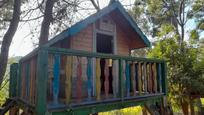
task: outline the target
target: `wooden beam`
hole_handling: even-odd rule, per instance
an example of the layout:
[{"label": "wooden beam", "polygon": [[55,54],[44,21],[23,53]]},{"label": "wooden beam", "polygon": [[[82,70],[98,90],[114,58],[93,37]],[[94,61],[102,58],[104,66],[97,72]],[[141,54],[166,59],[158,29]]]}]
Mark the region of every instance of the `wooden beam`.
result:
[{"label": "wooden beam", "polygon": [[37,92],[36,91],[37,95],[36,107],[35,109],[37,110],[35,110],[38,115],[45,115],[45,114],[47,110],[47,87],[48,71],[48,52],[45,50],[41,50],[38,52],[37,69],[37,76],[36,80]]}]

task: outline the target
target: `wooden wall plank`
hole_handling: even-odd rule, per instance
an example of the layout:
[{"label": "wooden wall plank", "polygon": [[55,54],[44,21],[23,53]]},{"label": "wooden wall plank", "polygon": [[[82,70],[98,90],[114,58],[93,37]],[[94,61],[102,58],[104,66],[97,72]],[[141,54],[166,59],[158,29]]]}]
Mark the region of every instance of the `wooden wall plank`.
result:
[{"label": "wooden wall plank", "polygon": [[44,50],[40,50],[38,53],[37,62],[37,74],[36,83],[37,89],[36,94],[37,92],[36,109],[35,107],[36,111],[36,114],[39,115],[45,115],[45,114],[47,110],[47,86],[48,70],[48,52]]},{"label": "wooden wall plank", "polygon": [[29,101],[30,93],[30,81],[31,83],[30,78],[30,59],[26,64],[25,72],[26,70],[25,75],[26,73],[25,80],[25,90],[26,88],[25,98],[28,102]]},{"label": "wooden wall plank", "polygon": [[17,95],[17,90],[18,92],[17,85],[17,81],[18,77],[17,79],[18,75],[17,77],[18,71],[18,64],[17,63],[13,63],[10,68],[10,72],[9,87],[9,97],[12,97],[10,98],[18,96]]},{"label": "wooden wall plank", "polygon": [[138,83],[139,95],[142,95],[142,83],[140,82],[142,82],[141,78],[142,80],[141,73],[142,75],[141,62],[139,62],[138,65]]},{"label": "wooden wall plank", "polygon": [[131,67],[131,78],[132,86],[133,96],[136,96],[136,86],[135,73],[135,64],[136,63],[132,62]]},{"label": "wooden wall plank", "polygon": [[125,73],[126,75],[126,88],[127,92],[126,90],[126,96],[129,97],[130,95],[130,66],[128,62],[126,61]]},{"label": "wooden wall plank", "polygon": [[82,98],[82,66],[81,57],[77,57],[77,82],[76,80],[77,84],[76,82],[77,87],[76,85],[77,89],[76,91],[77,95],[77,101],[78,103],[81,102]]},{"label": "wooden wall plank", "polygon": [[72,56],[68,56],[67,55],[66,60],[65,64],[66,62],[65,71],[65,76],[66,74],[65,83],[65,95],[66,101],[65,99],[66,104],[69,104],[71,99],[71,94],[72,90],[71,92],[72,86],[72,82],[71,84],[72,80],[72,68],[73,70],[72,66],[73,62],[72,64],[73,60],[72,62]]},{"label": "wooden wall plank", "polygon": [[92,63],[92,58],[87,58],[88,62],[87,63],[87,85],[88,99],[90,102],[92,95],[93,88],[92,87],[93,82],[92,84],[93,79],[92,81],[93,72]]},{"label": "wooden wall plank", "polygon": [[54,104],[58,104],[59,102],[58,97],[59,99],[59,89],[60,85],[59,87],[60,83],[59,84],[60,80],[60,55],[56,54],[54,57],[54,62],[53,73],[54,77],[53,82],[53,102]]},{"label": "wooden wall plank", "polygon": [[119,84],[118,86],[119,82],[119,78],[118,74],[119,76],[118,71],[119,73],[118,68],[118,60],[113,60],[112,65],[112,69],[113,83],[112,81],[113,92],[114,98],[116,98],[118,94]]},{"label": "wooden wall plank", "polygon": [[104,72],[105,78],[104,85],[105,93],[105,97],[108,98],[109,94],[109,66],[108,68],[109,63],[109,59],[105,59],[105,65]]},{"label": "wooden wall plank", "polygon": [[29,99],[32,104],[34,104],[34,93],[35,81],[36,83],[35,78],[35,73],[34,62],[34,58],[32,58],[30,64],[30,90],[29,94],[30,92]]},{"label": "wooden wall plank", "polygon": [[100,58],[97,58],[96,61],[96,99],[98,102],[101,98],[101,82],[100,78],[101,74],[100,62]]}]

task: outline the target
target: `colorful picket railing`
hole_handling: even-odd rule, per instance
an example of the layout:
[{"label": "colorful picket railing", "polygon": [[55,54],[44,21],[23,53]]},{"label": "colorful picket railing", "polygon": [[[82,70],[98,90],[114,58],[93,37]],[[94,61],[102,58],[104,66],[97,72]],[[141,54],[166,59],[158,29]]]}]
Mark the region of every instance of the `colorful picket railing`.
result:
[{"label": "colorful picket railing", "polygon": [[[136,100],[143,97],[147,98],[153,96],[153,97],[157,95],[161,96],[166,94],[166,66],[165,61],[156,59],[150,59],[125,56],[112,55],[108,54],[93,53],[75,50],[58,48],[42,48],[37,50],[34,54],[27,56],[20,60],[19,67],[19,73],[17,81],[17,88],[18,90],[16,95],[20,98],[36,106],[36,110],[38,114],[42,113],[50,109],[62,107],[66,108],[71,106],[92,105],[100,103],[124,102],[126,100]],[[105,78],[101,78],[102,75]],[[100,81],[103,79],[103,82]],[[102,67],[102,63],[104,64]]]}]

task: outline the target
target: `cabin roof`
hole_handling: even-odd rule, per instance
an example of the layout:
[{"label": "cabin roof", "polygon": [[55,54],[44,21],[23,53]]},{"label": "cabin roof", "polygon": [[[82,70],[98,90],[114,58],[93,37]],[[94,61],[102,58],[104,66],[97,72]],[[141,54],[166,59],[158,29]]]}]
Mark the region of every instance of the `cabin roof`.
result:
[{"label": "cabin roof", "polygon": [[140,39],[144,42],[145,46],[149,47],[151,46],[150,42],[143,32],[140,29],[136,23],[132,18],[126,11],[123,6],[122,6],[120,2],[116,1],[116,2],[110,4],[106,7],[102,9],[98,12],[77,23],[72,26],[69,28],[60,33],[46,43],[45,46],[50,46],[61,40],[66,39],[64,38],[70,37],[75,35],[79,32],[84,29],[89,25],[97,21],[97,20],[110,13],[114,10],[118,10],[121,14],[126,20],[137,34],[139,35]]}]

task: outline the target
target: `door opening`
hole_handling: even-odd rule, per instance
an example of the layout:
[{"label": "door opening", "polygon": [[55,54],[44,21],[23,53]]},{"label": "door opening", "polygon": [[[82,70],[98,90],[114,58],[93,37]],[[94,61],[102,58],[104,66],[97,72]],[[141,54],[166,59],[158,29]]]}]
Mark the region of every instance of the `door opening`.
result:
[{"label": "door opening", "polygon": [[[98,53],[114,54],[113,53],[113,36],[103,34],[97,33],[96,36],[96,49]],[[104,85],[105,77],[104,73],[105,63],[108,62],[104,60],[106,59],[101,59],[100,63],[101,71],[101,94],[104,94],[105,90]],[[109,66],[110,64],[109,69],[109,94],[113,94],[112,81],[113,80],[112,75],[112,66],[110,63]]]}]

